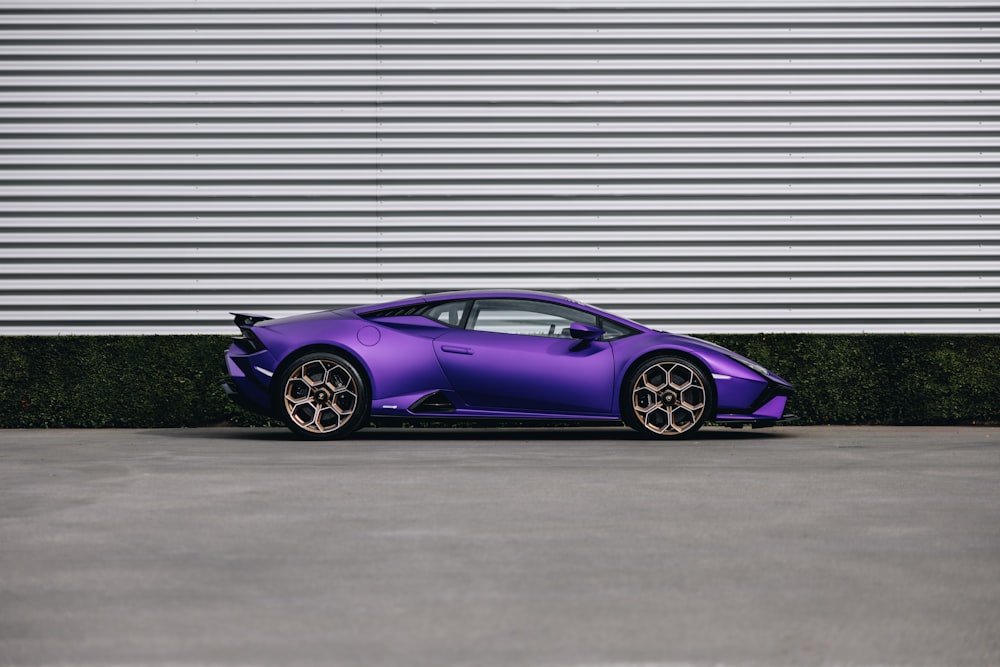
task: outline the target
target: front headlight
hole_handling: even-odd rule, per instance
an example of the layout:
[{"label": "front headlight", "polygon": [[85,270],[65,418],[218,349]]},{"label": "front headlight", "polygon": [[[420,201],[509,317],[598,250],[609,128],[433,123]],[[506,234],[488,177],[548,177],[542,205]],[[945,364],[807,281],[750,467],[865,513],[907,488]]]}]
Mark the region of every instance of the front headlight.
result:
[{"label": "front headlight", "polygon": [[732,359],[741,365],[748,368],[758,374],[766,378],[770,378],[772,375],[768,369],[753,361],[744,357],[727,355]]}]

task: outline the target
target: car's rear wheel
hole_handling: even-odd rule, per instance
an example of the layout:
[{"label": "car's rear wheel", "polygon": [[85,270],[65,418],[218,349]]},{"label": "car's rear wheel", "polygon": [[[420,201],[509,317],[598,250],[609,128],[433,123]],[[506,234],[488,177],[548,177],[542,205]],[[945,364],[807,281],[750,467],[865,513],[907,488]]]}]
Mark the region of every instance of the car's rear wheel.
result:
[{"label": "car's rear wheel", "polygon": [[708,374],[696,363],[684,357],[672,355],[661,355],[642,362],[628,375],[622,388],[621,409],[623,421],[629,426],[643,434],[657,438],[680,438],[689,437],[696,433],[710,416],[714,402],[714,387]]},{"label": "car's rear wheel", "polygon": [[332,352],[314,352],[295,358],[278,378],[276,402],[280,413],[289,429],[301,438],[322,440],[343,438],[364,425],[367,420],[370,406],[370,390],[364,378],[350,361]]}]

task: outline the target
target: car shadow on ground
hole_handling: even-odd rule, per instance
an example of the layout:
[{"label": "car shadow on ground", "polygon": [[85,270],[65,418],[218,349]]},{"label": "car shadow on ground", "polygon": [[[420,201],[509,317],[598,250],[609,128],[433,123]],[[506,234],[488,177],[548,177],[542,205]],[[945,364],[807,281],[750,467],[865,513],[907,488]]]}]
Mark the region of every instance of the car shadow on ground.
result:
[{"label": "car shadow on ground", "polygon": [[321,445],[327,442],[358,443],[380,441],[402,442],[407,441],[522,441],[527,440],[550,441],[617,441],[654,444],[691,443],[706,441],[741,441],[779,438],[784,436],[781,428],[753,429],[749,428],[737,429],[713,426],[704,428],[692,437],[678,440],[650,438],[623,426],[569,426],[547,427],[473,426],[465,427],[415,426],[379,426],[362,429],[342,440],[326,441],[311,441],[298,439],[284,427],[233,427],[165,430],[160,433],[169,437],[229,440],[236,439],[263,441],[313,442]]}]

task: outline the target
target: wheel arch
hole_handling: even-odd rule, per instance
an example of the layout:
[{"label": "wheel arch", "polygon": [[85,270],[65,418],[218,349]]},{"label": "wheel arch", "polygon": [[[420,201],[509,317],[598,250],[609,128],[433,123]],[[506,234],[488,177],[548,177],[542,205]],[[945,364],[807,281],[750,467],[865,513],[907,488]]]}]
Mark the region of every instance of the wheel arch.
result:
[{"label": "wheel arch", "polygon": [[711,388],[710,402],[707,408],[709,419],[713,419],[716,415],[718,396],[718,388],[714,377],[708,365],[696,355],[686,350],[670,347],[665,347],[647,351],[635,359],[627,366],[622,374],[617,393],[618,413],[622,417],[623,406],[627,405],[626,394],[628,390],[629,379],[639,366],[654,358],[662,356],[675,356],[686,360],[697,366],[704,375]]}]

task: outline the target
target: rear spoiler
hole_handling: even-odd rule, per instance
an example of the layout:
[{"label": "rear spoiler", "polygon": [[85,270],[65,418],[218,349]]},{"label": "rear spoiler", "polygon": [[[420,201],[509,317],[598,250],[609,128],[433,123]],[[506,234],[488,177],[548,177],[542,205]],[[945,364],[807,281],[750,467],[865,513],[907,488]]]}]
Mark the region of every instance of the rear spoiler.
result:
[{"label": "rear spoiler", "polygon": [[258,337],[252,330],[255,324],[264,321],[274,319],[267,316],[239,313],[229,313],[234,315],[234,323],[239,328],[242,336],[233,338],[233,342],[244,351],[251,354],[263,350],[264,346]]},{"label": "rear spoiler", "polygon": [[272,317],[260,315],[239,313],[229,313],[234,315],[234,324],[241,329],[247,327],[251,327],[260,322],[273,319]]}]

